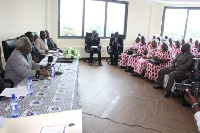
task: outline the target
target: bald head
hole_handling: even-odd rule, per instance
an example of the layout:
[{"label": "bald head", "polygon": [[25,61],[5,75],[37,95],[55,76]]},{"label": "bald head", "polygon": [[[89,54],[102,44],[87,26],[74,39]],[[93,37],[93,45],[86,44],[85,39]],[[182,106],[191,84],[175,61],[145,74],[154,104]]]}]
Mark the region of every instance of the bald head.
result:
[{"label": "bald head", "polygon": [[97,33],[96,30],[93,30],[92,33],[92,35],[95,35]]},{"label": "bald head", "polygon": [[116,39],[118,36],[118,32],[115,32],[115,35],[114,35]]},{"label": "bald head", "polygon": [[183,44],[181,49],[182,53],[189,52],[190,52],[190,47],[191,47],[189,43],[184,43],[186,44]]}]

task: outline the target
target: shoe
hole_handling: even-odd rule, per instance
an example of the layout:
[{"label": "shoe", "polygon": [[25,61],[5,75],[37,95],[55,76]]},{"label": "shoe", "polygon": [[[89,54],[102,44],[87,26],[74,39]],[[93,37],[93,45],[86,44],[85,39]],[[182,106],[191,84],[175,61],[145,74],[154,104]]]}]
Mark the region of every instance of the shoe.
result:
[{"label": "shoe", "polygon": [[113,64],[116,66],[118,66],[118,63]]},{"label": "shoe", "polygon": [[131,75],[132,74],[136,73],[134,71],[130,71]]},{"label": "shoe", "polygon": [[103,64],[101,63],[99,63],[99,66],[103,66]]},{"label": "shoe", "polygon": [[171,95],[171,91],[166,91],[166,94],[165,92],[164,97],[169,97]]},{"label": "shoe", "polygon": [[130,72],[131,70],[131,68],[130,67],[126,67],[125,72]]},{"label": "shoe", "polygon": [[92,66],[92,63],[89,63],[90,66]]},{"label": "shoe", "polygon": [[125,69],[127,67],[121,66],[120,65],[120,69]]},{"label": "shoe", "polygon": [[138,73],[134,73],[134,72],[130,74],[133,76],[139,76],[139,74]]},{"label": "shoe", "polygon": [[152,87],[155,89],[163,89],[163,86],[155,85],[157,86]]}]

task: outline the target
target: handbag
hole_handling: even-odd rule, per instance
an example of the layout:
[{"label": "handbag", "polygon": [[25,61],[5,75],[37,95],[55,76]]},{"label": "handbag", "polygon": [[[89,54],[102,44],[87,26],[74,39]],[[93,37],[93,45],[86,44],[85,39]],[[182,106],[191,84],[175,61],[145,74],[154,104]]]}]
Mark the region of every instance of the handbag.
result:
[{"label": "handbag", "polygon": [[151,59],[149,60],[152,64],[159,65],[161,64],[161,61],[159,60]]},{"label": "handbag", "polygon": [[126,53],[128,54],[126,55],[132,55],[133,53],[133,51],[129,51],[129,49]]}]

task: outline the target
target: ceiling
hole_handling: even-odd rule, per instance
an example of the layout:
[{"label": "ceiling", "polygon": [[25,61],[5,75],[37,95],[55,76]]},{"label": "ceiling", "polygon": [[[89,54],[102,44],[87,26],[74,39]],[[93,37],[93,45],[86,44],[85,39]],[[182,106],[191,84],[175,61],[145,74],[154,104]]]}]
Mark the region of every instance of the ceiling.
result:
[{"label": "ceiling", "polygon": [[153,2],[161,3],[168,4],[200,4],[200,0],[137,0],[140,1]]}]

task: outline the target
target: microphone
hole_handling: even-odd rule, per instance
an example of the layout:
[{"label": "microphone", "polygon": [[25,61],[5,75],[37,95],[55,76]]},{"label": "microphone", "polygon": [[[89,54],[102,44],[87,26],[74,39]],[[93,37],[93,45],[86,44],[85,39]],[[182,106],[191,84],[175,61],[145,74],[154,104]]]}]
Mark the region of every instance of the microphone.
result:
[{"label": "microphone", "polygon": [[50,67],[53,60],[53,56],[48,56],[48,61],[47,66]]}]

